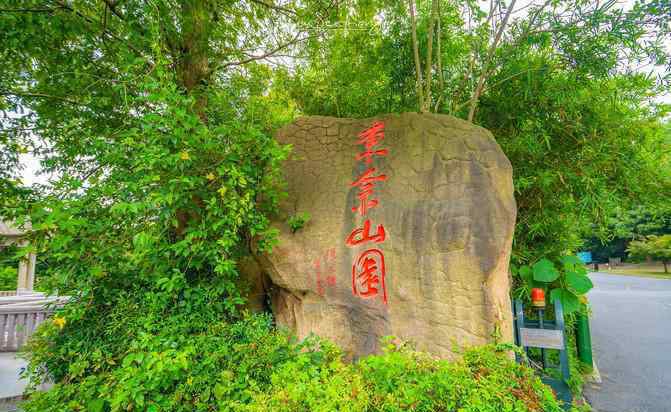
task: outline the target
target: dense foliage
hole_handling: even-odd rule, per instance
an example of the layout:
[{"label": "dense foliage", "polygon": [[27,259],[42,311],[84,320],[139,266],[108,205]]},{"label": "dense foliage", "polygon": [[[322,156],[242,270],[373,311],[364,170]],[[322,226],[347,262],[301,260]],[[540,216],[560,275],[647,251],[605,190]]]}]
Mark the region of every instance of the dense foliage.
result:
[{"label": "dense foliage", "polygon": [[17,268],[8,266],[0,266],[0,290],[7,291],[16,290],[17,286],[17,275],[18,273]]},{"label": "dense foliage", "polygon": [[[34,395],[25,410],[38,412],[87,410],[92,412],[130,410],[165,411],[332,411],[337,410],[360,411],[457,411],[472,412],[527,411],[548,412],[561,410],[550,389],[544,386],[531,370],[510,359],[509,348],[488,346],[465,351],[461,360],[453,362],[436,359],[405,346],[388,345],[383,355],[366,357],[356,364],[346,363],[337,349],[326,342],[310,339],[299,345],[292,342],[286,334],[273,330],[267,318],[251,317],[234,324],[214,323],[200,325],[203,333],[194,334],[193,325],[183,325],[187,331],[157,326],[150,332],[144,331],[131,338],[128,352],[120,359],[109,358],[103,350],[97,350],[85,356],[79,352],[53,390]],[[33,342],[34,366],[41,359],[48,363],[55,357],[47,351],[55,350],[59,356],[72,357],[67,348],[41,339],[55,332],[45,328],[39,338]],[[66,335],[80,328],[67,324],[58,333]],[[118,368],[109,366],[119,361]],[[54,322],[49,328],[58,330]]]},{"label": "dense foliage", "polygon": [[389,345],[383,355],[368,357],[353,365],[343,363],[340,358],[334,357],[320,363],[313,362],[310,354],[303,354],[295,360],[282,365],[273,375],[270,390],[257,392],[251,404],[241,410],[250,411],[333,411],[338,410],[361,411],[461,411],[465,412],[534,411],[561,411],[550,389],[544,386],[531,370],[515,363],[509,356],[508,347],[497,348],[489,346],[465,351],[459,361],[451,362],[432,358],[426,354],[415,352],[407,348]]},{"label": "dense foliage", "polygon": [[[106,346],[96,348],[76,343],[91,337],[81,335],[85,328],[75,320],[67,317],[67,322],[61,328],[54,322],[47,325],[30,344],[31,367],[48,369],[48,374],[58,383],[50,392],[38,392],[24,407],[29,411],[103,411],[136,410],[159,411],[207,411],[249,403],[254,392],[269,385],[273,369],[296,357],[303,346],[293,343],[287,335],[272,330],[270,319],[266,317],[251,317],[231,324],[216,318],[204,306],[211,303],[199,298],[195,305],[201,316],[178,314],[181,310],[149,312],[131,304],[123,306],[103,320],[104,328],[98,332],[106,335]],[[110,350],[123,344],[124,350],[120,352]],[[129,320],[133,321],[133,325],[122,325]],[[134,311],[127,314],[122,311]]]},{"label": "dense foliage", "polygon": [[[2,197],[1,218],[19,226],[28,219],[32,224],[31,247],[46,264],[37,276],[49,281],[50,291],[71,295],[71,300],[42,331],[30,347],[30,378],[35,382],[50,377],[57,385],[47,396],[59,401],[48,406],[57,410],[104,410],[148,407],[145,397],[160,405],[165,394],[191,398],[184,404],[194,406],[202,382],[221,379],[224,362],[205,363],[200,357],[211,351],[230,362],[244,369],[246,362],[262,361],[258,354],[242,351],[246,341],[272,352],[272,344],[263,343],[268,330],[238,323],[245,287],[237,276],[237,259],[248,253],[252,237],[262,250],[274,241],[266,219],[281,193],[277,167],[288,151],[272,139],[273,129],[292,114],[280,95],[268,94],[268,67],[259,64],[263,48],[273,49],[294,39],[294,26],[285,13],[261,4],[189,1],[150,2],[57,1],[4,4],[0,17],[0,93],[0,110],[13,114],[2,119]],[[43,169],[53,177],[50,185],[25,189],[18,180],[18,154],[28,150],[43,158]],[[46,410],[38,396],[26,409]],[[196,386],[191,386],[185,367],[193,372]],[[259,373],[266,372],[273,359],[264,361]],[[94,401],[104,391],[108,405]]]},{"label": "dense foliage", "polygon": [[16,290],[17,286],[17,280],[19,260],[17,257],[17,249],[15,245],[5,245],[0,247],[0,291],[5,291]]},{"label": "dense foliage", "polygon": [[[629,258],[628,247],[631,241],[647,237],[671,234],[671,204],[664,198],[659,198],[659,202],[649,202],[637,204],[632,207],[621,207],[616,209],[608,219],[607,229],[595,233],[586,243],[585,248],[592,252],[593,260],[597,262],[606,262],[610,257]],[[666,121],[662,135],[666,135],[665,142],[660,148],[661,156],[660,167],[664,168],[669,162],[671,151],[666,149],[671,145],[671,122]],[[603,233],[607,236],[597,236]]]}]

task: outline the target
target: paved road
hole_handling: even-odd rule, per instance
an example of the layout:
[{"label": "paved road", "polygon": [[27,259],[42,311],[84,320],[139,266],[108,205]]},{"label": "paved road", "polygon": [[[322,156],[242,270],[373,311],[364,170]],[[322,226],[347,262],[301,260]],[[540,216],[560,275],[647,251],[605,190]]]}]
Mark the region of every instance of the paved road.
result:
[{"label": "paved road", "polygon": [[7,403],[2,399],[13,398],[22,394],[26,385],[26,380],[19,380],[19,374],[26,363],[24,360],[18,359],[15,357],[15,353],[0,352],[0,411],[15,410],[9,406],[13,405],[13,402]]},{"label": "paved road", "polygon": [[587,385],[585,395],[598,412],[671,412],[671,280],[666,280],[594,273],[590,276],[596,287],[588,294],[594,312],[591,321],[592,338],[595,354],[603,382],[599,385]]}]

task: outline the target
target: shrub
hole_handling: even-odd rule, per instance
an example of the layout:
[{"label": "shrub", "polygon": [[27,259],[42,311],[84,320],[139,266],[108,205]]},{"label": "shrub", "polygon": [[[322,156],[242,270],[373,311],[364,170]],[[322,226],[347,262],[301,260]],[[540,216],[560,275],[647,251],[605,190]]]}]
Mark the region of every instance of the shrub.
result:
[{"label": "shrub", "polygon": [[12,290],[16,289],[17,285],[17,268],[4,266],[0,266],[0,290]]},{"label": "shrub", "polygon": [[71,345],[72,337],[58,338],[80,329],[68,323],[61,329],[56,322],[46,322],[30,344],[31,369],[29,373],[34,378],[48,370],[49,375],[57,382],[50,391],[33,393],[22,407],[26,412],[85,411],[91,412],[139,410],[152,411],[212,411],[248,403],[256,391],[269,385],[272,371],[277,366],[297,356],[304,345],[294,344],[288,334],[273,330],[270,318],[266,316],[250,316],[235,322],[220,321],[203,328],[198,327],[198,319],[176,314],[166,318],[156,326],[152,315],[143,319],[153,330],[140,327],[135,336],[120,337],[117,345],[97,348],[95,338],[83,343],[77,348]]},{"label": "shrub", "polygon": [[302,355],[278,368],[267,391],[255,392],[252,403],[240,409],[249,412],[266,411],[295,412],[344,410],[349,411],[454,411],[466,412],[537,411],[549,412],[561,410],[550,389],[543,385],[530,369],[515,363],[510,357],[510,347],[490,345],[466,350],[460,360],[452,362],[433,358],[427,354],[414,351],[404,346],[388,345],[382,355],[369,356],[354,364],[345,364],[339,355],[320,364],[314,364],[308,359],[310,355]]},{"label": "shrub", "polygon": [[4,246],[0,245],[0,290],[15,290],[17,286],[17,276],[19,261],[17,257],[17,249],[16,245]]},{"label": "shrub", "polygon": [[[297,344],[289,334],[274,327],[271,318],[265,315],[249,315],[236,320],[214,319],[215,310],[204,310],[208,298],[196,299],[204,304],[193,311],[184,310],[179,303],[163,306],[152,304],[141,307],[131,298],[105,314],[95,315],[102,321],[78,320],[66,310],[58,314],[55,321],[44,323],[26,348],[31,361],[28,373],[36,384],[48,375],[56,384],[47,392],[33,392],[23,406],[25,412],[114,411],[230,411],[245,412],[268,411],[458,411],[462,412],[509,411],[561,411],[550,389],[544,386],[529,368],[517,364],[510,358],[510,346],[487,346],[466,350],[459,361],[440,360],[404,346],[387,345],[383,354],[364,358],[353,364],[345,362],[341,351],[328,342],[313,337]],[[82,322],[89,323],[89,333],[84,337]],[[134,329],[132,336],[118,332]],[[119,324],[133,322],[122,329]]]},{"label": "shrub", "polygon": [[310,219],[310,214],[306,212],[302,212],[291,216],[288,218],[287,222],[292,232],[295,233],[306,225]]}]

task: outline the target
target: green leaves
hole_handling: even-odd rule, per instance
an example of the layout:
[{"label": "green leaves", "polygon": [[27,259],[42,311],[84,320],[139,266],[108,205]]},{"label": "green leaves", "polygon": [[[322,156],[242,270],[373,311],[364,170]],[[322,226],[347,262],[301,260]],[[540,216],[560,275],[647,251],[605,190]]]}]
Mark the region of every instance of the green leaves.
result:
[{"label": "green leaves", "polygon": [[550,298],[553,303],[558,299],[560,300],[563,308],[564,314],[567,315],[576,312],[580,309],[580,302],[578,298],[575,294],[568,290],[560,288],[556,288],[558,289],[553,289],[550,293]]},{"label": "green leaves", "polygon": [[525,299],[529,299],[528,292],[535,287],[541,287],[550,290],[551,301],[560,300],[566,314],[572,313],[580,309],[580,297],[592,289],[593,285],[581,260],[574,255],[567,255],[560,258],[562,265],[558,268],[550,259],[541,259],[532,266],[523,266],[516,271],[522,284],[515,295]]},{"label": "green leaves", "polygon": [[533,279],[540,282],[545,282],[549,283],[555,280],[559,277],[559,272],[556,268],[554,264],[550,261],[546,259],[541,259],[533,265]]},{"label": "green leaves", "polygon": [[533,274],[533,270],[528,266],[521,266],[523,267],[519,268],[518,272],[520,276],[525,283],[530,284],[534,281]]},{"label": "green leaves", "polygon": [[591,280],[585,274],[581,274],[576,272],[567,272],[565,276],[565,280],[567,288],[579,295],[585,294],[593,288],[593,284]]},{"label": "green leaves", "polygon": [[562,256],[560,260],[564,266],[564,267],[569,268],[583,267],[584,263],[577,256],[573,255],[565,255],[567,256]]},{"label": "green leaves", "polygon": [[582,261],[577,256],[571,255],[561,257],[564,269],[564,283],[566,288],[578,295],[583,295],[593,288],[593,284],[587,275],[587,271]]},{"label": "green leaves", "polygon": [[96,399],[88,403],[87,409],[91,412],[104,412],[105,401],[102,399]]},{"label": "green leaves", "polygon": [[533,396],[539,400],[538,409],[547,412],[561,412],[560,408],[550,390],[539,384],[531,369],[516,364],[509,355],[513,349],[510,344],[500,347],[489,345],[465,350],[459,360],[452,362],[435,358],[423,353],[389,344],[383,354],[366,357],[353,364],[343,362],[341,355],[334,358],[328,356],[322,361],[307,354],[276,368],[273,374],[271,385],[263,390],[253,392],[251,401],[245,410],[253,412],[336,411],[453,411],[457,410],[487,412],[514,411],[528,411],[527,407],[520,403],[514,387],[524,386],[525,396]]},{"label": "green leaves", "polygon": [[310,214],[307,212],[301,212],[290,216],[287,221],[288,224],[293,234],[294,233],[301,229],[309,222],[310,218]]},{"label": "green leaves", "polygon": [[[294,105],[283,95],[269,94],[271,71],[255,62],[227,67],[222,59],[247,60],[249,50],[261,51],[276,41],[285,42],[283,32],[297,27],[285,20],[286,15],[261,4],[244,5],[233,2],[214,9],[208,2],[190,2],[186,9],[162,0],[150,4],[131,0],[117,5],[113,13],[94,0],[78,0],[42,13],[20,11],[0,13],[0,90],[21,89],[23,96],[3,95],[0,105],[12,114],[0,131],[0,220],[11,214],[29,219],[35,228],[33,243],[43,264],[39,276],[51,289],[74,297],[59,315],[68,319],[64,330],[45,329],[33,342],[29,375],[38,381],[47,369],[57,385],[44,398],[59,401],[25,405],[28,410],[213,410],[208,398],[223,369],[235,370],[233,397],[244,396],[244,390],[267,378],[274,365],[295,352],[284,335],[273,333],[268,320],[234,326],[245,300],[238,273],[238,261],[249,252],[251,238],[269,252],[278,233],[269,226],[268,214],[274,212],[283,192],[280,164],[289,151],[273,138],[273,131],[294,116]],[[43,147],[43,165],[54,184],[31,192],[12,182],[19,153],[32,146]],[[182,24],[198,11],[198,30]],[[257,332],[252,341],[244,327]]]}]

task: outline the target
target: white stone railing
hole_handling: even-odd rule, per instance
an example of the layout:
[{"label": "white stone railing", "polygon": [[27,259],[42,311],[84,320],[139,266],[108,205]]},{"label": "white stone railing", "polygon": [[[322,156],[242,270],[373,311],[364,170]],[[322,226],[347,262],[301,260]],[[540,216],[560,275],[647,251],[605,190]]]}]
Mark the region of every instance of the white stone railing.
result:
[{"label": "white stone railing", "polygon": [[0,291],[0,297],[11,296],[15,296],[17,295],[17,291],[15,290],[11,290],[7,291]]},{"label": "white stone railing", "polygon": [[47,318],[49,311],[43,306],[30,306],[32,307],[3,308],[0,312],[0,352],[13,352],[18,350],[27,340],[32,334],[37,326]]},{"label": "white stone railing", "polygon": [[16,351],[25,343],[35,330],[37,326],[45,320],[53,311],[55,307],[65,302],[67,298],[61,297],[46,297],[42,294],[11,296],[0,297],[0,352],[11,352]]}]

